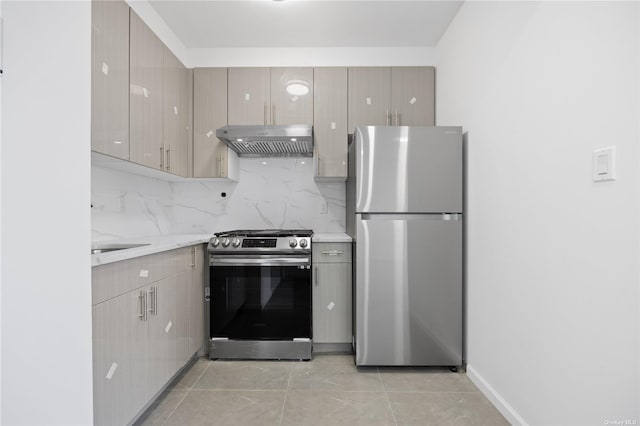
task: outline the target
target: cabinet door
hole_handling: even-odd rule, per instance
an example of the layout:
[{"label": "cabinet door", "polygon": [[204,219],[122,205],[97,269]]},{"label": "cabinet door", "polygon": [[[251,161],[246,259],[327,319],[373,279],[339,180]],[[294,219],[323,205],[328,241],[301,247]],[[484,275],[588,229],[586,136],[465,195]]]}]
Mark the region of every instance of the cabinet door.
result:
[{"label": "cabinet door", "polygon": [[92,309],[93,331],[93,355],[94,425],[106,425],[127,424],[136,413],[132,398],[131,356],[132,350],[132,335],[131,298],[126,294],[96,305]]},{"label": "cabinet door", "polygon": [[164,165],[167,172],[186,177],[187,167],[187,105],[188,71],[166,46],[162,46],[164,50],[163,59],[164,64],[163,81],[163,124],[164,128],[163,137],[165,153]]},{"label": "cabinet door", "polygon": [[[176,371],[186,364],[193,353],[190,350],[190,317],[191,313],[189,304],[190,300],[190,295],[189,293],[192,281],[192,270],[187,270],[176,276],[176,314],[175,318],[176,340]],[[185,249],[185,261],[192,262],[192,249]]]},{"label": "cabinet door", "polygon": [[316,161],[316,177],[336,177],[347,178],[347,152],[348,148],[347,129],[347,68],[315,68],[314,73],[314,154]]},{"label": "cabinet door", "polygon": [[271,76],[271,90],[270,123],[274,125],[293,124],[307,124],[311,125],[313,122],[314,100],[314,72],[313,68],[271,68],[270,72]]},{"label": "cabinet door", "polygon": [[130,159],[137,163],[158,169],[164,169],[163,128],[163,44],[137,15],[131,10],[130,19]]},{"label": "cabinet door", "polygon": [[92,1],[92,108],[91,113],[92,133],[91,138],[92,150],[100,152],[124,159],[129,159],[129,6],[123,1]]},{"label": "cabinet door", "polygon": [[434,77],[435,71],[433,67],[394,67],[391,71],[391,87],[392,99],[391,106],[393,125],[414,126],[435,126],[435,102]]},{"label": "cabinet door", "polygon": [[204,250],[202,244],[194,247],[195,252],[194,254],[192,274],[189,290],[189,353],[193,354],[201,349],[204,341],[204,323],[205,319],[204,312],[204,307],[205,303],[204,298]]},{"label": "cabinet door", "polygon": [[187,104],[187,167],[187,177],[194,177],[194,165],[193,161],[194,157],[194,133],[193,129],[194,117],[193,115],[194,111],[194,70],[189,68],[186,69],[187,87],[187,94],[186,98]]},{"label": "cabinet door", "polygon": [[226,145],[216,138],[216,129],[227,125],[227,68],[196,68],[194,72],[194,161],[193,177],[228,177],[227,163],[228,149]]},{"label": "cabinet door", "polygon": [[313,288],[313,343],[351,343],[352,337],[352,302],[351,263],[319,263],[314,265]]},{"label": "cabinet door", "polygon": [[177,370],[177,330],[176,307],[177,275],[155,282],[148,293],[150,309],[150,314],[147,351],[147,355],[152,364],[149,380],[152,390],[152,394],[158,392]]},{"label": "cabinet door", "polygon": [[269,68],[228,68],[228,124],[253,125],[261,125],[270,123],[270,113],[268,112],[270,101],[270,93]]},{"label": "cabinet door", "polygon": [[149,376],[153,365],[148,361],[147,344],[148,322],[150,317],[147,302],[147,294],[150,287],[143,287],[126,294],[129,300],[129,313],[128,317],[131,331],[131,387],[133,411],[125,423],[129,422],[133,416],[137,414],[153,395],[149,380]]},{"label": "cabinet door", "polygon": [[387,67],[358,67],[354,68],[349,68],[349,72],[348,125],[348,132],[352,133],[357,125],[390,125],[391,69]]}]

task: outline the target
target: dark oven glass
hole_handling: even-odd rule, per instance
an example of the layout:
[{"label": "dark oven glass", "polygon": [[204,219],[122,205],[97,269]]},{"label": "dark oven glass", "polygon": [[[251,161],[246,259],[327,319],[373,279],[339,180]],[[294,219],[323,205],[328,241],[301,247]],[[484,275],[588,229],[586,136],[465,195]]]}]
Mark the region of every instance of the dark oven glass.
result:
[{"label": "dark oven glass", "polygon": [[230,339],[267,340],[279,340],[311,337],[311,271],[308,267],[296,266],[214,266],[210,266],[211,294],[211,337],[226,337]]}]

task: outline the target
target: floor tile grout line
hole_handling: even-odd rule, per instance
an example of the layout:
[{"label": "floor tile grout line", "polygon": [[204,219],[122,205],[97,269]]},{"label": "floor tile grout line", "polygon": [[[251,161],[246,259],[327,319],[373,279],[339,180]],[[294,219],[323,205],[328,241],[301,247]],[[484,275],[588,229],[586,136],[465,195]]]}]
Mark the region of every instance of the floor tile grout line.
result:
[{"label": "floor tile grout line", "polygon": [[180,400],[162,423],[161,426],[162,426],[166,425],[170,418],[175,412],[177,409],[187,397],[190,391],[189,389],[184,389],[186,390],[185,394]]},{"label": "floor tile grout line", "polygon": [[290,365],[287,386],[284,397],[280,415],[279,424],[282,425],[284,411],[287,398],[290,389],[290,385],[292,376],[293,367],[291,366]]},{"label": "floor tile grout line", "polygon": [[193,388],[200,380],[204,375],[208,369],[209,369],[212,364],[212,362],[213,361],[209,360],[206,367],[194,382],[188,389],[190,390],[194,389]]},{"label": "floor tile grout line", "polygon": [[207,363],[207,366],[190,387],[185,387],[186,392],[182,399],[178,402],[174,408],[167,417],[162,423],[161,426],[164,426],[175,412],[177,409],[184,401],[191,391],[193,387],[200,379],[208,369],[210,367],[211,363]]},{"label": "floor tile grout line", "polygon": [[390,411],[395,425],[397,426],[398,424],[397,420],[396,419],[395,414],[391,405],[386,388],[386,386],[383,379],[382,380],[382,376],[378,367],[376,367],[376,370],[379,378],[382,385],[384,394]]}]

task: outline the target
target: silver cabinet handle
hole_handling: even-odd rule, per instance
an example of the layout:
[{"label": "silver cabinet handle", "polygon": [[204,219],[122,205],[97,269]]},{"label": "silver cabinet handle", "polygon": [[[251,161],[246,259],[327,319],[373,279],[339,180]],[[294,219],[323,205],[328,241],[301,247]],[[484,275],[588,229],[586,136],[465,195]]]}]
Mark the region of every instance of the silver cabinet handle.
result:
[{"label": "silver cabinet handle", "polygon": [[387,126],[388,126],[392,125],[390,124],[391,120],[391,116],[388,110],[385,113],[385,122]]},{"label": "silver cabinet handle", "polygon": [[318,286],[319,284],[319,268],[317,265],[315,268],[315,286]]},{"label": "silver cabinet handle", "polygon": [[164,170],[164,148],[162,145],[160,148],[160,169],[163,170]]},{"label": "silver cabinet handle", "polygon": [[221,153],[218,157],[219,167],[218,173],[218,177],[223,177],[223,156]]},{"label": "silver cabinet handle", "polygon": [[343,254],[343,251],[339,250],[329,250],[325,251],[322,251],[322,254],[332,256],[337,256]]},{"label": "silver cabinet handle", "polygon": [[154,296],[154,288],[155,287],[151,286],[147,293],[149,300],[149,305],[147,311],[149,314],[153,314]]},{"label": "silver cabinet handle", "polygon": [[398,126],[400,125],[399,120],[399,114],[397,108],[395,111],[395,125]]},{"label": "silver cabinet handle", "polygon": [[138,318],[143,321],[145,320],[145,305],[144,301],[146,300],[145,296],[144,291],[140,291],[138,297],[139,305],[139,309]]},{"label": "silver cabinet handle", "polygon": [[192,263],[189,265],[194,268],[196,267],[196,248],[195,246],[191,248],[192,256]]},{"label": "silver cabinet handle", "polygon": [[169,148],[166,149],[167,161],[166,170],[169,171],[171,170],[171,157],[170,152],[171,154],[171,149]]},{"label": "silver cabinet handle", "polygon": [[157,286],[152,286],[148,293],[150,301],[149,304],[148,312],[153,315],[157,315]]},{"label": "silver cabinet handle", "polygon": [[268,117],[268,111],[267,113],[268,106],[266,102],[265,101],[264,107],[264,111],[263,115],[264,121],[264,125],[267,125]]}]

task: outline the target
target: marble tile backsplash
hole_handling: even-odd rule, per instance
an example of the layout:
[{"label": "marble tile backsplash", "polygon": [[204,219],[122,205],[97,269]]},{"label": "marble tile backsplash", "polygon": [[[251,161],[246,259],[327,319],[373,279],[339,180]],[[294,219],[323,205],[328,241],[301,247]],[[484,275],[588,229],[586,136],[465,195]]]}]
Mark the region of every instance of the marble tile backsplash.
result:
[{"label": "marble tile backsplash", "polygon": [[310,228],[317,232],[345,232],[345,183],[316,183],[313,178],[313,159],[286,158],[246,159],[240,160],[239,182],[188,182],[182,183],[168,182],[97,167],[92,168],[92,232],[94,241],[137,236],[188,233],[210,233],[238,228],[253,229],[276,228]]},{"label": "marble tile backsplash", "polygon": [[145,236],[166,235],[171,233],[172,226],[170,217],[173,195],[172,188],[168,182],[105,168],[92,166],[91,198],[92,206],[92,241],[102,241],[123,238]]}]

